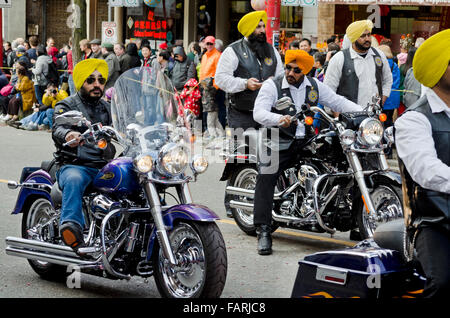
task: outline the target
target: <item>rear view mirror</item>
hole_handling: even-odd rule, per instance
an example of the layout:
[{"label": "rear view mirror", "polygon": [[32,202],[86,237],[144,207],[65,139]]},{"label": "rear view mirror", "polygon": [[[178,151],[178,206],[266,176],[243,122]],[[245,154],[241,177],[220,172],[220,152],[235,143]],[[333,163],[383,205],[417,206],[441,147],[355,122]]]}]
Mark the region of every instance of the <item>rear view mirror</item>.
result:
[{"label": "rear view mirror", "polygon": [[69,111],[64,113],[63,113],[55,117],[55,123],[59,125],[68,125],[73,126],[77,125],[83,121],[85,121],[85,118],[81,112],[77,111]]},{"label": "rear view mirror", "polygon": [[275,106],[275,110],[276,109],[280,111],[284,110],[291,106],[293,103],[291,98],[287,96],[281,98],[276,102]]}]

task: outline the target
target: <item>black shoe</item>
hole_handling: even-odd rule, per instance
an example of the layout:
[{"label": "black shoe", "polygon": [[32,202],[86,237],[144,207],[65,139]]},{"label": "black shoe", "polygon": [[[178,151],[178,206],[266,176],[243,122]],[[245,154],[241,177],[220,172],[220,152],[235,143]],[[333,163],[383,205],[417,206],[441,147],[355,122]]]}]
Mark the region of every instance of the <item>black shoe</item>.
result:
[{"label": "black shoe", "polygon": [[77,224],[73,222],[65,222],[60,228],[61,238],[64,243],[69,246],[73,249],[76,250],[81,247],[82,247],[84,241],[82,228]]},{"label": "black shoe", "polygon": [[272,254],[272,242],[271,231],[271,227],[267,225],[262,225],[257,228],[258,247],[257,245],[258,253],[260,255],[268,255]]},{"label": "black shoe", "polygon": [[233,218],[233,214],[231,210],[230,209],[226,209],[226,216],[230,218]]}]

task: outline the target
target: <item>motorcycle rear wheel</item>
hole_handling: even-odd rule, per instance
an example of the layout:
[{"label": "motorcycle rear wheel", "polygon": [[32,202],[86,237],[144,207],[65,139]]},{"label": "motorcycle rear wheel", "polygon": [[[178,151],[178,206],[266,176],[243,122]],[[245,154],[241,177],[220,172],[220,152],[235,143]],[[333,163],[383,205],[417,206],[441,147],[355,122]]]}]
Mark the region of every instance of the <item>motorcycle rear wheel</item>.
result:
[{"label": "motorcycle rear wheel", "polygon": [[225,285],[227,270],[227,257],[225,243],[221,233],[217,225],[213,222],[203,223],[195,223],[180,220],[169,233],[169,239],[173,252],[180,264],[176,266],[171,265],[165,257],[158,243],[156,245],[153,253],[154,267],[154,276],[156,284],[161,296],[169,298],[219,298]]},{"label": "motorcycle rear wheel", "polygon": [[[22,226],[22,238],[31,239],[27,231],[34,227],[45,224],[51,218],[53,213],[55,213],[51,203],[47,199],[39,198],[32,202],[29,208],[23,211]],[[57,281],[65,279],[68,274],[66,266],[59,265],[41,261],[28,259],[29,264],[38,275],[47,280],[55,280]],[[41,241],[48,241],[41,237]]]},{"label": "motorcycle rear wheel", "polygon": [[377,216],[369,215],[361,199],[359,203],[360,205],[357,211],[357,222],[362,239],[365,239],[373,237],[374,232],[379,225],[399,218],[403,218],[402,194],[400,189],[396,191],[393,186],[386,184],[379,184],[374,187],[374,189],[370,195],[375,207]]}]

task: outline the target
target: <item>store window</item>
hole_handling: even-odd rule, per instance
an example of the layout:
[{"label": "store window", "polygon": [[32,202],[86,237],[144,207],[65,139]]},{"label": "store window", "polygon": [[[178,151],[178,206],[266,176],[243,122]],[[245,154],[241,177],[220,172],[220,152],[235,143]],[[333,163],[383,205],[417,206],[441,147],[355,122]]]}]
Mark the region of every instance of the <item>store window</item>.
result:
[{"label": "store window", "polygon": [[230,24],[231,26],[229,40],[230,38],[230,43],[239,40],[243,36],[237,31],[237,26],[240,19],[246,14],[254,10],[251,6],[251,2],[247,0],[231,0],[230,3]]},{"label": "store window", "polygon": [[303,13],[303,8],[299,6],[281,6],[280,13],[280,49],[283,51],[288,48],[289,48],[289,44],[296,40],[300,40],[302,36],[302,27],[303,19],[302,21]]},{"label": "store window", "polygon": [[174,45],[183,40],[183,0],[162,0],[153,2],[152,7],[142,3],[141,7],[131,8],[127,8],[126,17],[126,37],[128,40],[143,39],[148,39],[153,50],[157,49],[160,43],[166,42],[170,45]]}]

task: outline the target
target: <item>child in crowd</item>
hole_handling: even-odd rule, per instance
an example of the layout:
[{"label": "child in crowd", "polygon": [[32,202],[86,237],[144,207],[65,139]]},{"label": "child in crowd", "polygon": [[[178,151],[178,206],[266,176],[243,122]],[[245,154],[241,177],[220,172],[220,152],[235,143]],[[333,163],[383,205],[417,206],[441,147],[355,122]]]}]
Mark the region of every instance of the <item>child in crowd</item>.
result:
[{"label": "child in crowd", "polygon": [[200,107],[199,102],[201,98],[201,94],[198,86],[198,82],[195,78],[190,78],[186,83],[183,90],[180,95],[180,98],[184,100],[184,108],[179,110],[179,113],[181,116],[185,108],[186,109],[189,109],[197,118],[200,114]]}]

